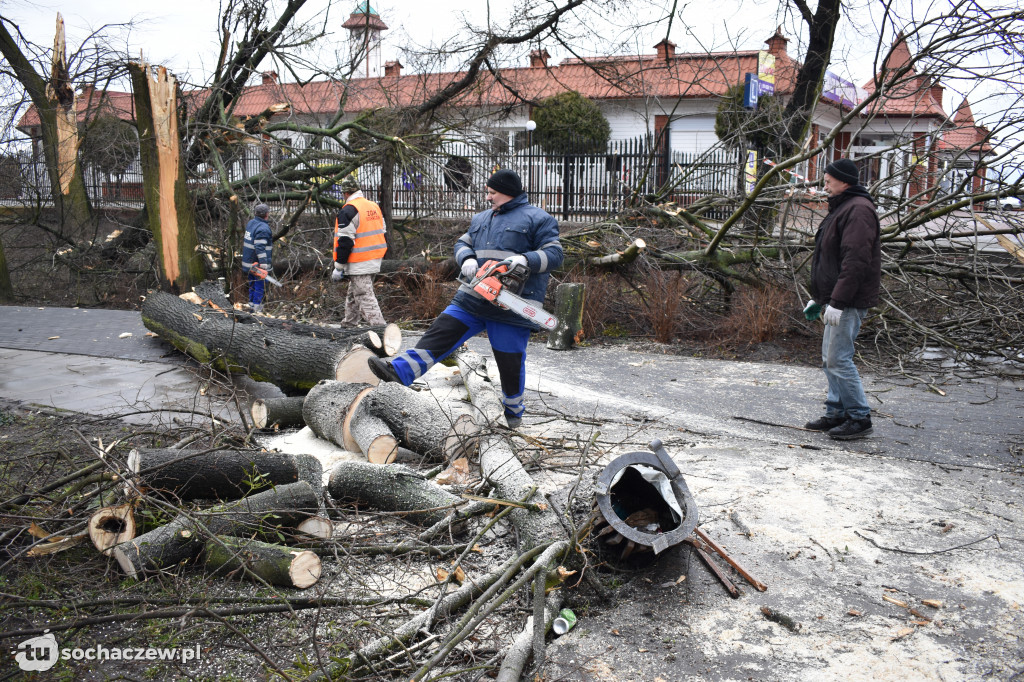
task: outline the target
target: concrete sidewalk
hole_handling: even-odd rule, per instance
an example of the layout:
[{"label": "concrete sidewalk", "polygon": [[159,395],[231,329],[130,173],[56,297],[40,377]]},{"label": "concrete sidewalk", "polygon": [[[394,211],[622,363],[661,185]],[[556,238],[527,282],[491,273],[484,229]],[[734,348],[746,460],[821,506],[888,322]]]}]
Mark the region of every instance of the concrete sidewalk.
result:
[{"label": "concrete sidewalk", "polygon": [[[208,424],[211,417],[224,422],[239,423],[237,409],[229,394],[210,381],[210,372],[147,331],[138,312],[132,311],[0,306],[0,397],[48,409],[73,411],[100,417],[119,417],[133,424],[169,423],[173,419],[178,424]],[[254,382],[239,378],[239,385],[252,391]]]}]

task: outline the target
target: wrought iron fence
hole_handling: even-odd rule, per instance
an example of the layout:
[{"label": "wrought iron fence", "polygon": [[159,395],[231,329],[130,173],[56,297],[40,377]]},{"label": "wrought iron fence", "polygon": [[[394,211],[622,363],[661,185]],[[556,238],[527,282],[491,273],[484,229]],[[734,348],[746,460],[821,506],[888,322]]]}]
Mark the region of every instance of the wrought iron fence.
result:
[{"label": "wrought iron fence", "polygon": [[[610,143],[604,153],[580,151],[561,154],[548,154],[523,134],[510,137],[507,144],[482,144],[460,141],[446,142],[431,153],[394,167],[393,207],[396,215],[419,217],[467,217],[485,208],[484,187],[487,178],[498,168],[510,168],[520,175],[532,202],[564,220],[596,218],[617,213],[637,198],[671,186],[667,199],[685,206],[708,194],[727,197],[736,196],[742,161],[735,152],[715,151],[698,155],[667,151],[664,145],[653,145],[650,136]],[[138,160],[116,173],[92,167],[85,168],[85,181],[91,201],[98,206],[141,207],[144,200],[141,168]],[[50,193],[44,162],[23,153],[3,157],[10,161],[0,165],[0,200],[46,201]],[[246,146],[224,163],[232,182],[263,174],[289,154],[286,148],[271,146]],[[366,196],[379,200],[381,164],[366,164],[357,171]],[[188,181],[192,187],[214,184],[213,170],[201,166]],[[279,189],[270,177],[255,189],[269,193]],[[320,149],[318,154],[322,160],[341,150]],[[328,193],[341,194],[332,188]]]}]

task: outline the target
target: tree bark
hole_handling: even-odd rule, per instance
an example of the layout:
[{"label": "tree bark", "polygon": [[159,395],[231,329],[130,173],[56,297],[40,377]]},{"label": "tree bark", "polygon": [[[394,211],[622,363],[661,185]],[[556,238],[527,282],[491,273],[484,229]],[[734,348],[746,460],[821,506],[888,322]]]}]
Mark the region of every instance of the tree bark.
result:
[{"label": "tree bark", "polygon": [[184,561],[194,559],[201,553],[205,538],[211,535],[249,535],[257,531],[294,527],[318,511],[319,501],[317,492],[306,480],[276,487],[230,504],[220,505],[192,514],[181,514],[167,524],[114,547],[113,553],[123,571],[134,579],[148,572],[157,571],[175,566]]},{"label": "tree bark", "polygon": [[205,565],[215,573],[221,575],[235,573],[240,576],[276,585],[305,589],[317,583],[321,574],[321,561],[317,553],[264,542],[221,535],[207,540],[204,546],[203,557]]},{"label": "tree bark", "polygon": [[398,441],[383,420],[367,412],[363,404],[356,408],[350,423],[350,430],[353,438],[359,446],[359,451],[366,455],[369,462],[376,464],[390,464],[397,458],[398,450]]},{"label": "tree bark", "polygon": [[454,431],[454,423],[452,415],[444,409],[428,394],[421,393],[394,382],[379,383],[365,398],[363,404],[368,413],[381,419],[398,439],[401,445],[430,459],[448,461],[459,449],[459,434]]},{"label": "tree bark", "polygon": [[329,474],[328,491],[335,500],[342,501],[352,501],[369,505],[376,509],[401,512],[407,512],[406,519],[419,525],[431,525],[445,519],[462,498],[447,491],[426,479],[419,473],[403,465],[393,464],[382,466],[369,463],[348,461],[337,464]]},{"label": "tree bark", "polygon": [[199,361],[229,372],[246,373],[254,379],[273,383],[283,389],[305,391],[311,389],[319,380],[334,378],[337,365],[345,351],[343,346],[326,340],[304,337],[258,324],[240,324],[222,314],[159,291],[149,293],[142,307],[142,316],[145,326],[179,349]]},{"label": "tree bark", "polygon": [[323,470],[320,461],[312,455],[300,454],[296,455],[252,450],[221,450],[199,454],[175,449],[149,449],[137,448],[129,453],[128,466],[138,479],[139,483],[147,488],[171,493],[179,499],[237,499],[268,485],[278,485],[306,481],[317,491],[322,487]]},{"label": "tree bark", "polygon": [[303,413],[304,397],[299,395],[295,397],[255,399],[250,408],[250,413],[256,428],[263,429],[269,429],[276,426],[285,428],[304,425]]},{"label": "tree bark", "polygon": [[584,303],[585,285],[581,283],[562,283],[556,288],[555,297],[555,308],[554,315],[558,321],[555,328],[547,335],[546,348],[556,350],[571,350],[578,341],[577,337],[582,331],[583,326],[582,321]]},{"label": "tree bark", "polygon": [[133,87],[147,217],[156,243],[161,265],[161,285],[165,290],[180,293],[191,291],[193,286],[203,280],[204,270],[201,254],[197,251],[198,241],[193,205],[187,189],[178,128],[178,88],[176,79],[163,67],[158,67],[154,78],[149,63],[130,62],[129,66]]}]

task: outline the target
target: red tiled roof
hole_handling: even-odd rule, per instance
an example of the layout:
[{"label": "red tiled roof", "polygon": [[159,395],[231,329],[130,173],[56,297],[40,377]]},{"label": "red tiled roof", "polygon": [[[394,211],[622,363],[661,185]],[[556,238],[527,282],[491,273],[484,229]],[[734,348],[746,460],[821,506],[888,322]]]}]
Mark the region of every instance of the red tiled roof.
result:
[{"label": "red tiled roof", "polygon": [[[941,87],[931,83],[927,77],[918,75],[912,65],[898,78],[896,84],[888,84],[894,73],[911,63],[911,55],[904,36],[900,33],[887,58],[880,76],[887,89],[884,97],[869,108],[867,113],[875,115],[890,116],[936,117],[944,119],[946,116],[941,104]],[[875,78],[862,86],[870,94],[874,94],[876,87]]]},{"label": "red tiled roof", "polygon": [[[113,91],[108,90],[102,91],[89,86],[77,95],[75,103],[77,116],[77,120],[81,123],[91,119],[101,113],[108,113],[114,115],[123,120],[134,121],[134,103],[132,93]],[[28,135],[31,129],[40,125],[40,118],[35,105],[29,107],[17,124],[17,128]]]},{"label": "red tiled roof", "polygon": [[988,140],[990,134],[987,128],[976,125],[968,100],[965,97],[952,118],[952,127],[942,131],[938,143],[938,149],[945,151],[970,150],[984,154],[993,152],[993,147]]}]

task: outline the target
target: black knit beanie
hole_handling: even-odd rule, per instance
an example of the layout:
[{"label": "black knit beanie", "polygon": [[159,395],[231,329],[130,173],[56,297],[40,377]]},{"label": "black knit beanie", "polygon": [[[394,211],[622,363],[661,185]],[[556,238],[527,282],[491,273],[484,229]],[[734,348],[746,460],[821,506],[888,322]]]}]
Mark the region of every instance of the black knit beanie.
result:
[{"label": "black knit beanie", "polygon": [[854,162],[847,158],[842,158],[831,163],[826,166],[825,173],[840,181],[850,185],[855,185],[859,184],[859,171]]},{"label": "black knit beanie", "polygon": [[508,169],[500,169],[491,175],[486,184],[489,187],[501,193],[514,198],[524,193],[521,180],[517,173]]}]

